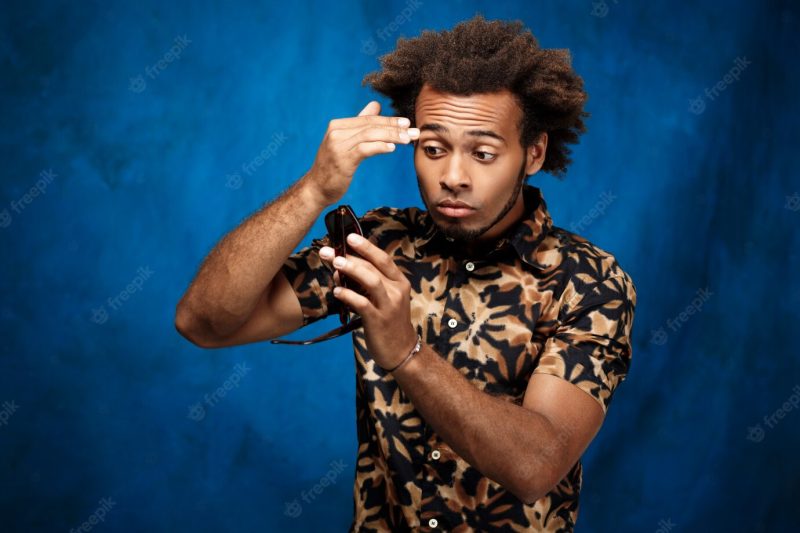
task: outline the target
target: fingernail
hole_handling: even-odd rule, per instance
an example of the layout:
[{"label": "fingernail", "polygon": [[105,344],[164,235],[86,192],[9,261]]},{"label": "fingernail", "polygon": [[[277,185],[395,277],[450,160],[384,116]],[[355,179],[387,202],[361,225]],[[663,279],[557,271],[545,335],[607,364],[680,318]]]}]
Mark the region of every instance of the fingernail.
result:
[{"label": "fingernail", "polygon": [[333,264],[334,266],[339,267],[344,267],[346,264],[346,259],[343,257],[339,256],[334,259]]},{"label": "fingernail", "polygon": [[398,125],[403,127],[407,127],[410,126],[410,119],[404,117],[398,119]]},{"label": "fingernail", "polygon": [[409,136],[413,138],[415,138],[419,137],[420,133],[420,130],[417,128],[409,128],[408,131]]},{"label": "fingernail", "polygon": [[360,245],[363,240],[363,238],[359,235],[355,233],[350,233],[352,234],[348,234],[347,239],[350,244],[355,245]]},{"label": "fingernail", "polygon": [[323,257],[329,257],[333,255],[333,249],[330,247],[324,246],[320,248],[319,255]]}]

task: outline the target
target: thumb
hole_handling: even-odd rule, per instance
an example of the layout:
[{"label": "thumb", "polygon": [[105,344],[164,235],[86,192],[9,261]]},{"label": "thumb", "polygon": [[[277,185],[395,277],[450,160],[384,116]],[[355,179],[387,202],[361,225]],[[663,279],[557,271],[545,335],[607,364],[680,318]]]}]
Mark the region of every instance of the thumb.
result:
[{"label": "thumb", "polygon": [[373,100],[368,103],[358,114],[358,116],[375,115],[379,115],[381,107],[379,102]]}]

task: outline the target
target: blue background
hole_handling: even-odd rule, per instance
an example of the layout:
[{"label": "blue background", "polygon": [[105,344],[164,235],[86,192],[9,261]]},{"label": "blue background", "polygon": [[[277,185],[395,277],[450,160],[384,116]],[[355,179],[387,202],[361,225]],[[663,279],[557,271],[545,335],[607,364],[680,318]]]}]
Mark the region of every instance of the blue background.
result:
[{"label": "blue background", "polygon": [[[570,229],[606,195],[615,199],[579,233],[616,256],[638,286],[632,370],[616,394],[603,428],[586,453],[578,531],[784,531],[797,526],[796,501],[800,488],[798,449],[800,364],[792,330],[797,327],[800,203],[795,144],[798,136],[798,7],[790,2],[477,2],[365,2],[142,2],[9,2],[0,11],[2,76],[2,186],[0,190],[2,273],[0,408],[6,402],[6,423],[0,426],[0,530],[23,531],[77,528],[99,509],[102,497],[115,502],[98,531],[346,531],[352,515],[352,476],[356,451],[353,354],[347,337],[311,349],[260,344],[214,351],[196,348],[173,329],[174,308],[206,253],[226,233],[308,170],[329,119],[355,115],[375,94],[359,83],[398,38],[450,27],[480,11],[488,18],[522,19],[546,48],[569,48],[590,95],[588,128],[564,182],[542,173],[530,181],[542,188],[556,225]],[[420,205],[409,146],[364,162],[344,200],[360,212],[382,205]],[[291,517],[286,507],[331,471],[333,460],[347,465],[334,482]],[[236,373],[237,363],[247,371],[212,407],[203,401]],[[737,81],[723,82],[739,57],[748,62]],[[711,293],[693,314],[680,316],[704,288]],[[156,65],[184,34],[181,57]],[[207,406],[201,421],[188,416],[198,402]],[[412,13],[394,29],[388,26],[406,7]],[[301,246],[325,232],[320,220]],[[39,180],[45,193],[23,198]],[[333,322],[321,320],[310,333],[325,331]],[[141,289],[125,290],[144,271]],[[251,164],[264,149],[271,153],[262,164]]]}]

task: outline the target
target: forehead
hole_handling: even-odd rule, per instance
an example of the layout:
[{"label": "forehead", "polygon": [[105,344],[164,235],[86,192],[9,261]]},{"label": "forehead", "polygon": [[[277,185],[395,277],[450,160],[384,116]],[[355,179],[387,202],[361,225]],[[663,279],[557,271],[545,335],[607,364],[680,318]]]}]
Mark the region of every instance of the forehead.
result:
[{"label": "forehead", "polygon": [[417,97],[415,110],[417,127],[429,123],[440,123],[457,128],[476,127],[474,126],[489,127],[507,132],[516,131],[522,112],[513,94],[507,90],[489,93],[480,93],[467,96],[441,92],[425,84]]}]

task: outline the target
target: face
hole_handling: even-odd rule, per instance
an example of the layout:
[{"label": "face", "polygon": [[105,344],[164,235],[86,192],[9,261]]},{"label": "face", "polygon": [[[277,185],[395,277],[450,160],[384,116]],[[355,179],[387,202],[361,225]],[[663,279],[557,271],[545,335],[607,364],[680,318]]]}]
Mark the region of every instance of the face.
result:
[{"label": "face", "polygon": [[[520,219],[524,211],[524,200],[520,193],[526,176],[537,173],[544,161],[547,135],[542,133],[537,142],[526,148],[521,147],[519,125],[523,113],[510,91],[459,96],[440,92],[425,84],[417,97],[415,126],[420,129],[420,137],[415,143],[414,160],[421,197],[434,223],[443,234],[467,246],[489,243],[496,240]],[[446,207],[448,202],[466,204],[462,208]]]}]

